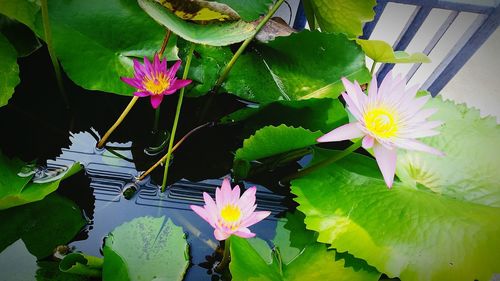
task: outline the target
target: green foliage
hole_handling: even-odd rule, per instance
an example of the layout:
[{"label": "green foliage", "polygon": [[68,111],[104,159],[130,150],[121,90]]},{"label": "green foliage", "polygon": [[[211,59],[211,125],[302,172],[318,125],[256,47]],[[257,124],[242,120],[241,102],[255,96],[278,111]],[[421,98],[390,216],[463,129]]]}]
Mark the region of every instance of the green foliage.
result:
[{"label": "green foliage", "polygon": [[36,280],[39,281],[83,281],[96,280],[88,278],[90,277],[68,273],[60,271],[58,262],[48,261],[40,261],[37,263],[39,268],[36,272]]},{"label": "green foliage", "polygon": [[139,4],[144,10],[148,14],[159,23],[184,39],[195,43],[216,46],[224,46],[243,41],[253,35],[255,31],[255,28],[252,24],[242,21],[215,22],[202,25],[186,21],[182,19],[159,3],[153,0],[138,0]]},{"label": "green foliage", "polygon": [[74,164],[65,172],[63,176],[53,181],[38,183],[30,182],[33,176],[22,177],[17,175],[26,164],[17,159],[9,159],[0,152],[0,210],[9,208],[40,200],[57,189],[61,181],[70,176],[78,172],[82,167],[78,164]]},{"label": "green foliage", "polygon": [[312,18],[316,18],[318,24],[322,31],[327,32],[334,32],[345,33],[350,38],[355,38],[362,35],[363,24],[366,22],[372,21],[375,15],[373,9],[376,4],[375,0],[352,1],[336,0],[305,0],[307,6],[312,8],[307,9],[309,22],[312,22]]},{"label": "green foliage", "polygon": [[358,80],[361,84],[366,82],[371,78],[365,66],[365,57],[359,46],[355,42],[348,40],[343,34],[328,34],[317,32],[303,31],[286,37],[279,37],[266,44],[256,44],[238,59],[223,86],[229,92],[248,100],[259,102],[270,102],[280,100],[294,100],[310,98],[337,97],[344,89],[340,79],[345,76],[352,80]]},{"label": "green foliage", "polygon": [[39,1],[21,0],[2,0],[0,7],[0,13],[3,14],[12,19],[14,19],[24,24],[33,30],[35,29],[35,20],[36,16],[40,11],[40,6]]},{"label": "green foliage", "polygon": [[80,275],[94,277],[100,277],[102,273],[101,271],[103,264],[103,259],[98,257],[91,256],[81,253],[70,253],[61,260],[59,265],[59,269],[63,272]]},{"label": "green foliage", "polygon": [[372,267],[367,266],[356,270],[345,265],[344,260],[338,259],[335,250],[327,250],[327,246],[315,242],[315,232],[306,230],[301,214],[288,214],[286,223],[282,221],[278,222],[275,237],[273,241],[275,247],[271,250],[264,242],[259,243],[253,242],[259,238],[245,239],[233,236],[231,240],[231,257],[230,270],[234,280],[314,280],[363,281],[378,280],[380,274]]},{"label": "green foliage", "polygon": [[12,45],[16,49],[18,57],[24,57],[28,56],[42,46],[40,42],[37,37],[31,29],[18,21],[9,19],[8,17],[0,14],[0,33],[2,33]]},{"label": "green foliage", "polygon": [[226,4],[236,11],[244,21],[251,21],[256,20],[259,16],[264,14],[268,11],[269,7],[273,2],[272,0],[216,0],[217,2]]},{"label": "green foliage", "polygon": [[366,55],[376,62],[389,63],[427,63],[431,62],[429,58],[424,54],[422,53],[417,53],[409,54],[403,51],[394,51],[390,45],[387,42],[379,40],[370,40],[356,39],[356,41],[362,48]]},{"label": "green foliage", "polygon": [[107,281],[126,281],[151,280],[155,279],[160,280],[182,280],[185,272],[189,264],[188,245],[186,241],[186,237],[181,227],[174,225],[169,218],[167,221],[164,217],[157,218],[149,217],[139,217],[116,228],[106,239],[103,250],[104,254],[103,279]]},{"label": "green foliage", "polygon": [[0,32],[0,107],[6,105],[14,93],[14,89],[20,81],[19,76],[19,68],[17,64],[17,53],[15,49],[5,37]]},{"label": "green foliage", "polygon": [[83,218],[79,209],[73,202],[56,194],[51,194],[41,201],[36,202],[6,210],[0,211],[0,220],[3,222],[0,225],[0,252],[18,239],[22,239],[30,253],[40,259],[51,255],[56,246],[66,244],[79,232],[86,222]]}]

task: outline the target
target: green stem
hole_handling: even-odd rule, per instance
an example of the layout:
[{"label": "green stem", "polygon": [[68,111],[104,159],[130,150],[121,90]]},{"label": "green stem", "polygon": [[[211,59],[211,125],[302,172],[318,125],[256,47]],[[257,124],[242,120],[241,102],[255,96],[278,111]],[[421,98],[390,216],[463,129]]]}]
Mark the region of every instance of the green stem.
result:
[{"label": "green stem", "polygon": [[60,94],[64,102],[67,109],[70,109],[69,102],[66,92],[64,88],[60,66],[54,49],[52,43],[52,37],[49,19],[48,10],[48,5],[47,0],[41,0],[41,7],[42,17],[44,32],[45,40],[51,61],[53,65]]},{"label": "green stem", "polygon": [[159,123],[160,113],[161,106],[158,106],[157,110],[156,108],[155,111],[154,121],[153,128],[153,132],[154,134],[158,132],[158,127]]},{"label": "green stem", "polygon": [[214,87],[215,91],[218,89],[225,80],[239,57],[250,43],[261,30],[277,10],[284,1],[285,0],[278,0],[272,8],[260,22],[257,26],[255,31],[253,35],[245,40],[234,55],[222,73],[219,77]]},{"label": "green stem", "polygon": [[137,101],[139,97],[138,96],[134,96],[129,103],[125,109],[119,117],[102,138],[97,145],[98,148],[102,148],[105,144],[107,140],[112,133],[121,123],[125,118],[134,105]]},{"label": "green stem", "polygon": [[370,71],[371,76],[373,76],[377,63],[376,61],[373,61]]},{"label": "green stem", "polygon": [[[170,161],[173,144],[179,119],[180,113],[182,106],[183,98],[185,90],[184,86],[180,91],[177,107],[171,134],[169,141],[169,146],[168,148],[163,179],[161,190],[163,192],[165,191]],[[183,74],[182,79],[186,79],[188,74],[195,46],[195,44],[192,44],[187,55],[186,63]]]},{"label": "green stem", "polygon": [[219,263],[215,269],[216,272],[221,272],[226,268],[230,261],[230,241],[231,237],[230,237],[225,240],[224,251],[223,257],[220,263]]},{"label": "green stem", "polygon": [[341,159],[342,159],[352,153],[360,147],[361,147],[362,142],[362,138],[356,142],[343,151],[339,152],[340,153],[335,154],[331,157],[308,167],[299,171],[296,173],[287,177],[282,180],[283,182],[287,182],[293,179],[304,176],[318,169],[331,164]]}]

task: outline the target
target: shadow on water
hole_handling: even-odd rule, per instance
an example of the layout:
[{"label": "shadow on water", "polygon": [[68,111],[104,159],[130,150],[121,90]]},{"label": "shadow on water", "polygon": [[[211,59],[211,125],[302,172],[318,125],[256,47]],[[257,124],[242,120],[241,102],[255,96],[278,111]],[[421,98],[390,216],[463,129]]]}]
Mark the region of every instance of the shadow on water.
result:
[{"label": "shadow on water", "polygon": [[[213,254],[219,243],[213,238],[213,229],[189,209],[190,204],[202,205],[202,193],[207,192],[213,196],[215,187],[220,186],[222,178],[230,173],[235,150],[240,147],[245,136],[241,127],[236,125],[218,125],[200,130],[191,137],[176,151],[168,184],[172,185],[164,195],[159,192],[157,183],[161,182],[164,168],[159,168],[135,187],[137,191],[127,201],[122,193],[133,183],[136,176],[157,161],[164,153],[153,156],[144,153],[144,149],[153,143],[155,137],[151,134],[154,116],[148,99],[141,99],[110,139],[113,150],[95,150],[96,135],[103,135],[129,101],[130,97],[84,90],[65,78],[65,83],[72,108],[66,111],[60,98],[46,49],[42,48],[27,58],[19,58],[22,80],[8,106],[0,108],[0,129],[3,136],[0,140],[0,150],[10,157],[16,157],[28,162],[35,160],[39,166],[70,165],[75,162],[83,163],[85,170],[62,182],[57,193],[75,202],[89,223],[69,244],[77,250],[93,255],[101,255],[102,242],[106,235],[116,227],[139,216],[165,216],[171,218],[174,223],[183,227],[190,245],[191,265],[184,280],[219,280],[219,276],[207,269],[220,254]],[[285,198],[286,192],[270,192],[284,190],[276,181],[276,175],[285,174],[297,167],[287,167],[251,179],[258,187],[258,209],[272,211],[274,216],[251,228],[262,239],[272,240],[278,215],[287,209],[285,202],[291,202],[290,198]],[[177,139],[199,124],[195,114],[190,113],[201,111],[206,98],[187,98],[184,104],[177,135]],[[234,97],[226,94],[217,95],[205,122],[216,120],[220,117],[245,106]],[[160,128],[168,131],[171,125],[178,95],[166,97],[162,104]],[[247,188],[255,184],[242,182],[243,187]],[[19,245],[15,249],[25,249]]]}]

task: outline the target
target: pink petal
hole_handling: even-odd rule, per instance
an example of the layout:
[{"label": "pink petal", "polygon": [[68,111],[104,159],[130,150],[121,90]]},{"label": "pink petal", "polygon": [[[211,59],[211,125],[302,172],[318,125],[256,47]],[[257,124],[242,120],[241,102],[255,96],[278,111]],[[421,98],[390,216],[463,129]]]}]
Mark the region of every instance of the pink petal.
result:
[{"label": "pink petal", "polygon": [[188,85],[193,81],[188,79],[184,80],[180,79],[176,79],[172,84],[173,85],[170,85],[169,89],[177,90]]},{"label": "pink petal", "polygon": [[240,195],[240,188],[237,184],[234,189],[231,191],[230,202],[231,204],[235,204],[239,201]]},{"label": "pink petal", "polygon": [[141,81],[137,80],[139,79],[134,78],[120,77],[121,80],[129,85],[138,89],[143,89]]},{"label": "pink petal", "polygon": [[368,135],[367,135],[363,138],[362,143],[362,147],[366,149],[372,148],[374,144],[374,138]]},{"label": "pink petal", "polygon": [[445,156],[445,153],[435,148],[429,146],[421,142],[416,140],[407,139],[397,143],[397,146],[405,149],[419,151],[425,152],[436,155],[441,156]]},{"label": "pink petal", "polygon": [[143,65],[141,65],[139,61],[135,59],[133,59],[134,69],[135,74],[136,78],[143,78],[145,75],[145,71]]},{"label": "pink petal", "polygon": [[251,238],[256,236],[256,234],[251,232],[248,228],[244,227],[240,227],[234,234],[240,237],[245,238]]},{"label": "pink petal", "polygon": [[218,187],[216,190],[216,201],[219,206],[224,206],[231,201],[231,186],[230,182],[228,178],[224,178],[222,185],[220,189]]},{"label": "pink petal", "polygon": [[214,235],[217,240],[221,241],[226,239],[231,235],[219,229],[215,229],[214,231]]},{"label": "pink petal", "polygon": [[156,73],[158,73],[160,69],[161,64],[158,54],[155,54],[154,57],[154,61],[153,65]]},{"label": "pink petal", "polygon": [[150,95],[150,94],[149,92],[145,92],[137,91],[139,92],[134,92],[134,95],[140,97],[145,97]]},{"label": "pink petal", "polygon": [[151,95],[151,99],[150,99],[152,107],[155,109],[157,109],[161,103],[163,99],[163,95]]},{"label": "pink petal", "polygon": [[212,220],[210,216],[208,216],[208,212],[203,208],[199,206],[194,205],[190,205],[190,208],[203,219],[207,222],[213,227],[215,228],[215,221]]},{"label": "pink petal", "polygon": [[178,62],[177,60],[173,66],[172,66],[168,72],[168,76],[170,77],[174,77],[176,74],[181,64],[181,63],[180,59]]},{"label": "pink petal", "polygon": [[254,206],[256,199],[256,195],[255,197],[256,191],[256,187],[254,186],[245,191],[238,201],[237,204],[240,208],[242,211],[243,215],[244,215],[250,212],[248,211]]},{"label": "pink petal", "polygon": [[369,99],[370,103],[372,103],[377,99],[378,85],[376,75],[373,75],[372,79],[369,85],[368,94]]},{"label": "pink petal", "polygon": [[348,94],[344,93],[342,93],[342,96],[346,102],[347,106],[346,107],[354,116],[357,119],[355,120],[360,120],[362,119],[362,115],[361,111],[354,102]]},{"label": "pink petal", "polygon": [[272,213],[269,211],[257,211],[259,212],[255,212],[241,223],[242,228],[243,227],[247,227],[257,223],[269,216]]},{"label": "pink petal", "polygon": [[397,152],[395,148],[393,149],[389,149],[379,143],[375,143],[373,147],[375,157],[384,179],[388,187],[391,188],[393,183],[396,167]]},{"label": "pink petal", "polygon": [[355,123],[349,123],[337,128],[317,139],[318,142],[328,142],[348,140],[356,138],[358,138],[364,135],[364,132],[361,130],[358,122],[353,122]]},{"label": "pink petal", "polygon": [[146,73],[150,78],[154,72],[153,73],[153,68],[151,63],[145,55],[144,58],[144,65]]}]

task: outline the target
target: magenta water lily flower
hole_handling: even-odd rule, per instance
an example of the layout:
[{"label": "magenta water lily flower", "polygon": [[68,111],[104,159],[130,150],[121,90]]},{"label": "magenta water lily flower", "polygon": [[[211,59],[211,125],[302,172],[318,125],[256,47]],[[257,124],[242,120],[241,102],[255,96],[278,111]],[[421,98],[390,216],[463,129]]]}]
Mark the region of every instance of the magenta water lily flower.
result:
[{"label": "magenta water lily flower", "polygon": [[156,109],[161,104],[164,95],[169,95],[174,93],[179,89],[188,85],[193,81],[187,80],[177,79],[175,75],[181,65],[181,61],[177,61],[169,70],[167,67],[167,59],[160,60],[158,54],[155,54],[154,59],[152,63],[144,56],[144,65],[135,59],[133,60],[134,66],[134,78],[121,77],[122,81],[136,88],[137,90],[134,94],[135,96],[142,97],[150,96],[151,106]]},{"label": "magenta water lily flower", "polygon": [[444,123],[439,121],[427,121],[426,119],[436,112],[436,109],[426,109],[422,108],[428,100],[429,96],[416,97],[418,87],[406,88],[405,78],[399,75],[393,79],[391,72],[386,75],[379,89],[374,75],[368,90],[368,95],[365,95],[357,82],[352,83],[343,77],[342,81],[347,93],[342,94],[347,104],[347,108],[357,121],[339,127],[319,138],[317,142],[327,142],[347,140],[362,137],[362,146],[366,149],[373,148],[373,152],[384,179],[388,187],[392,187],[396,168],[397,148],[422,151],[442,156],[445,155],[438,150],[424,144],[415,139],[440,134],[435,129]]},{"label": "magenta water lily flower", "polygon": [[252,187],[247,190],[240,196],[240,189],[238,185],[233,189],[231,189],[229,179],[225,178],[221,188],[217,188],[215,194],[216,200],[214,201],[205,191],[203,194],[205,205],[202,207],[194,205],[190,206],[192,210],[211,225],[214,229],[214,235],[217,240],[224,240],[233,234],[245,238],[250,238],[256,235],[247,228],[250,226],[262,220],[270,215],[270,211],[255,211],[257,205],[255,204],[256,198],[256,187]]}]

